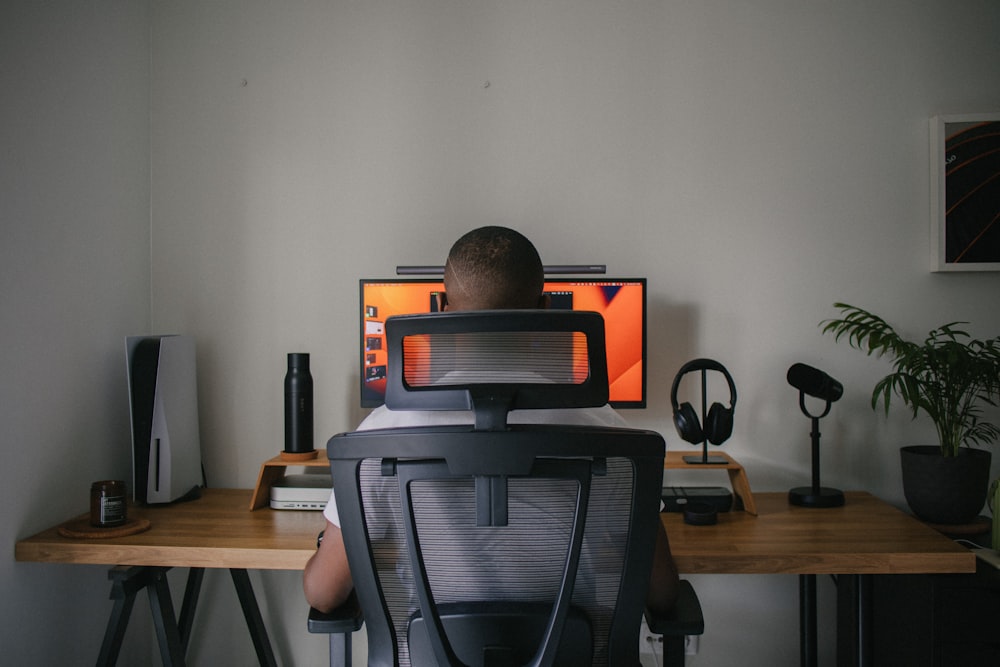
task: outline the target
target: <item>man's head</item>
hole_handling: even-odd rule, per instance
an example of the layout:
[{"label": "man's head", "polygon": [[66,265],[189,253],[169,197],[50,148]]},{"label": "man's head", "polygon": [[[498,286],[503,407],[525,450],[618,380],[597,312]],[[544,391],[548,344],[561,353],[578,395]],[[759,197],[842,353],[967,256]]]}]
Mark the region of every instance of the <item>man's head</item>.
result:
[{"label": "man's head", "polygon": [[456,241],[449,252],[444,273],[444,283],[448,310],[526,309],[545,307],[543,266],[536,249],[526,237],[511,229],[497,226],[488,226],[472,230]]}]

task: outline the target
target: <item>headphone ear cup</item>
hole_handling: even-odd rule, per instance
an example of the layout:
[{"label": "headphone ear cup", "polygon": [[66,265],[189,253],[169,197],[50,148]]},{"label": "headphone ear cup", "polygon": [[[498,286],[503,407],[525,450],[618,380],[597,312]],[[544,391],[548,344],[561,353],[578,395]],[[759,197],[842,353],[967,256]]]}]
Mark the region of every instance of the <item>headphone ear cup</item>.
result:
[{"label": "headphone ear cup", "polygon": [[681,404],[674,413],[674,420],[677,431],[680,437],[687,442],[696,444],[704,442],[704,435],[696,413],[690,403],[685,402]]},{"label": "headphone ear cup", "polygon": [[718,403],[714,403],[706,416],[705,430],[708,441],[715,445],[720,445],[724,442],[731,436],[733,428],[733,411]]}]

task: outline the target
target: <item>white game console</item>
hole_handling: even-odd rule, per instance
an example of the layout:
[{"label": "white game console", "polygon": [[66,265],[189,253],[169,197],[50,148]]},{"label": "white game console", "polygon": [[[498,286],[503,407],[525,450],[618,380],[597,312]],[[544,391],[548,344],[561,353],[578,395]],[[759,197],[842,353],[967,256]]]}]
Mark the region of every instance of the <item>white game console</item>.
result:
[{"label": "white game console", "polygon": [[195,497],[199,494],[203,480],[199,428],[195,339],[188,335],[157,335],[153,336],[131,336],[126,339],[128,381],[132,435],[133,469],[132,491],[135,501],[141,504],[160,504]]}]

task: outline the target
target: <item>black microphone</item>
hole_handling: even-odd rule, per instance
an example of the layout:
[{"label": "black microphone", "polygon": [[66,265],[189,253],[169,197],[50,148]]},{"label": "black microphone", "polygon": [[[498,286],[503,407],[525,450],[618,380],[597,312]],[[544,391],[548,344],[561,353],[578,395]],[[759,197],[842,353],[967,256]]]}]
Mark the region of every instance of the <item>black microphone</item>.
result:
[{"label": "black microphone", "polygon": [[843,386],[839,382],[820,370],[801,363],[791,365],[787,373],[787,380],[790,385],[811,396],[831,402],[839,400],[843,394]]}]

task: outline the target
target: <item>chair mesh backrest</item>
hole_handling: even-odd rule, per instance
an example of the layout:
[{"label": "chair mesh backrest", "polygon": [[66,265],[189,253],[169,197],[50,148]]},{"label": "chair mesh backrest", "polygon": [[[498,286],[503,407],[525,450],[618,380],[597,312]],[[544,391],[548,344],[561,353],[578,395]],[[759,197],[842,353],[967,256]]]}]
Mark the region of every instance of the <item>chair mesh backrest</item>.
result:
[{"label": "chair mesh backrest", "polygon": [[579,332],[531,332],[505,331],[495,332],[428,334],[409,336],[403,339],[404,381],[410,387],[475,384],[494,382],[501,378],[510,383],[525,384],[536,384],[541,382],[578,385],[589,377],[585,335]]},{"label": "chair mesh backrest", "polygon": [[[471,480],[463,481],[425,483],[413,491],[418,505],[418,529],[434,597],[438,604],[486,599],[552,603],[560,583],[573,515],[574,483],[566,481],[511,480],[508,527],[476,527],[474,489]],[[632,488],[632,462],[623,458],[609,461],[608,477],[594,479],[579,571],[572,602],[589,616],[594,637],[594,665],[608,665],[608,635],[619,590],[629,534],[629,520]],[[382,478],[379,461],[369,459],[361,467],[364,513],[378,577],[398,643],[399,665],[410,665],[406,636],[408,620],[418,608],[412,583],[413,574],[408,561],[398,556],[406,550],[395,478]]]},{"label": "chair mesh backrest", "polygon": [[387,368],[386,407],[395,410],[478,410],[477,399],[503,397],[506,409],[593,407],[605,404],[608,399],[607,363],[603,317],[593,312],[531,310],[527,311],[478,311],[392,317],[386,323],[388,361]]},{"label": "chair mesh backrest", "polygon": [[[435,605],[468,601],[552,602],[560,589],[576,508],[578,480],[537,477],[540,460],[558,466],[570,461],[585,461],[590,494],[572,604],[586,613],[591,627],[594,666],[637,663],[638,632],[650,568],[658,514],[664,445],[659,434],[640,430],[575,426],[506,426],[506,410],[513,408],[597,406],[607,401],[602,324],[600,334],[600,365],[590,361],[595,352],[589,333],[580,333],[579,319],[551,318],[551,312],[535,311],[511,319],[496,313],[478,313],[449,322],[438,315],[407,323],[404,335],[387,320],[389,355],[387,407],[392,397],[413,409],[476,409],[476,426],[432,426],[364,431],[337,435],[327,444],[337,502],[352,572],[369,631],[369,665],[410,665],[407,625],[420,607],[404,529],[406,517],[395,469],[417,460],[447,461],[447,479],[414,480],[410,487],[418,543]],[[505,518],[494,525],[482,525],[482,479],[503,479]],[[531,345],[521,316],[541,322],[541,345]],[[503,413],[504,419],[480,421],[482,407]],[[460,330],[426,332],[443,323]]]}]

